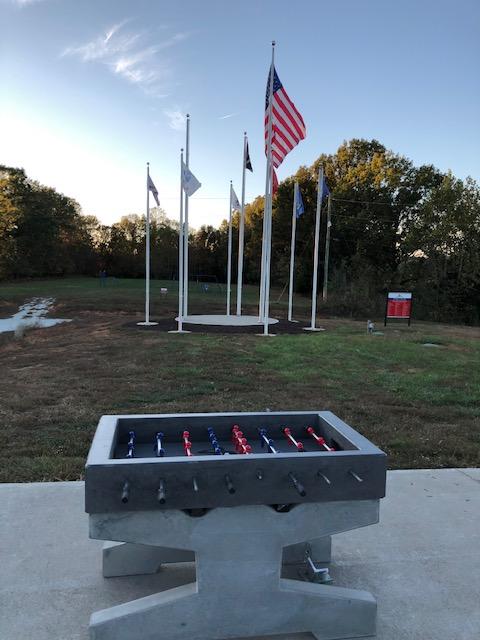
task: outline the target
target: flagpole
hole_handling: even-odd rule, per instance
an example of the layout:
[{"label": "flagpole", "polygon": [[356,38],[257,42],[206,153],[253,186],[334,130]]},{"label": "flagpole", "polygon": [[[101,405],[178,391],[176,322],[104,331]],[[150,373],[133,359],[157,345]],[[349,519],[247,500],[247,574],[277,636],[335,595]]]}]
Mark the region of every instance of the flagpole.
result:
[{"label": "flagpole", "polygon": [[267,226],[267,222],[268,200],[267,195],[269,186],[268,167],[268,158],[267,161],[267,173],[265,189],[264,208],[262,238],[261,266],[260,279],[259,304],[259,323],[263,321],[264,307],[264,285],[265,263],[266,232]]},{"label": "flagpole", "polygon": [[264,232],[266,229],[265,242],[265,257],[263,302],[264,304],[263,315],[263,322],[264,326],[263,335],[268,337],[269,333],[269,298],[270,276],[271,239],[272,217],[272,198],[273,178],[272,173],[273,169],[272,156],[272,107],[273,99],[274,65],[275,41],[272,41],[272,57],[270,73],[269,92],[269,116],[267,142],[267,156],[266,187],[264,221],[266,220],[266,226],[264,223]]},{"label": "flagpole", "polygon": [[183,147],[180,154],[180,200],[179,231],[179,260],[178,283],[178,316],[177,321],[178,325],[176,330],[169,331],[169,333],[191,333],[183,329],[183,287],[184,247],[184,210],[183,175]]},{"label": "flagpole", "polygon": [[[264,330],[263,335],[276,335],[274,334],[269,334],[269,308],[270,286],[271,260],[272,227],[272,214],[273,192],[273,175],[270,182],[270,192],[268,200],[269,204],[268,209],[268,219],[266,241],[265,275],[264,294],[264,313],[263,318]],[[273,164],[271,164],[272,172],[273,170]]]},{"label": "flagpole", "polygon": [[146,276],[146,285],[145,308],[145,324],[149,324],[150,320],[150,249],[150,218],[149,195],[150,191],[148,182],[149,174],[149,162],[147,162],[147,187],[146,210],[146,266],[145,270]]},{"label": "flagpole", "polygon": [[237,288],[237,303],[236,314],[241,316],[242,298],[243,272],[244,242],[245,204],[246,163],[247,143],[247,133],[245,131],[244,133],[243,163],[242,182],[241,209],[240,213],[238,249]]},{"label": "flagpole", "polygon": [[297,204],[298,182],[294,182],[294,194],[293,203],[292,220],[291,243],[290,269],[289,282],[288,312],[288,321],[293,322],[292,317],[293,297],[294,275],[295,244],[296,238],[296,224],[297,216],[296,214]]},{"label": "flagpole", "polygon": [[[189,265],[189,198],[188,193],[185,193],[185,203],[184,207],[185,215],[184,246],[184,263],[183,276],[184,280],[183,291],[183,317],[188,316],[188,309]],[[186,114],[186,136],[185,159],[185,164],[188,170],[189,166],[190,134],[190,115]]]},{"label": "flagpole", "polygon": [[313,331],[320,331],[321,329],[315,327],[316,317],[317,293],[318,269],[319,243],[320,229],[321,209],[323,197],[323,184],[324,180],[323,173],[323,165],[320,165],[318,177],[317,196],[316,218],[315,231],[314,259],[313,270],[312,297],[311,326],[304,329],[306,330]]},{"label": "flagpole", "polygon": [[[263,321],[264,301],[263,303],[264,283],[264,267],[266,235],[266,222],[267,202],[267,198],[265,195],[264,204],[264,212],[263,221],[262,240],[261,263],[260,279],[259,302],[259,323]],[[268,188],[267,183],[265,188],[267,193]]]},{"label": "flagpole", "polygon": [[147,188],[146,207],[146,240],[145,263],[145,321],[137,323],[138,325],[145,326],[150,326],[158,324],[158,323],[150,321],[150,218],[149,195],[150,191],[149,186],[149,162],[147,162],[147,179],[146,184]]},{"label": "flagpole", "polygon": [[325,302],[327,300],[328,284],[329,260],[330,241],[331,225],[331,203],[332,201],[331,194],[328,195],[327,216],[326,241],[325,244],[325,255],[324,278],[323,287],[322,298]]},{"label": "flagpole", "polygon": [[226,315],[230,317],[231,297],[231,273],[232,251],[232,181],[230,181],[229,209],[229,217],[228,240],[227,263],[227,290],[226,311]]}]

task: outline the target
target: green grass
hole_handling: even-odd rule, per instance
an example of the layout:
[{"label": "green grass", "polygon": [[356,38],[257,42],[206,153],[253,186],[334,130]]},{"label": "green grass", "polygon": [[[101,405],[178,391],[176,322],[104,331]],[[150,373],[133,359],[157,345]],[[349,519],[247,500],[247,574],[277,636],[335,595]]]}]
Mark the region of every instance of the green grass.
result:
[{"label": "green grass", "polygon": [[[96,279],[74,279],[0,284],[0,310],[5,317],[29,296],[49,295],[58,299],[53,315],[73,318],[74,322],[45,330],[29,331],[23,340],[15,340],[12,334],[0,334],[0,356],[2,364],[2,384],[0,388],[0,416],[3,438],[0,453],[0,481],[75,479],[82,477],[83,464],[99,417],[105,413],[293,410],[330,409],[388,452],[390,468],[468,466],[480,465],[480,334],[479,329],[421,323],[388,325],[383,335],[367,336],[364,322],[336,319],[321,319],[327,331],[316,334],[281,335],[268,339],[246,334],[206,334],[172,335],[165,332],[147,332],[125,325],[142,317],[143,281],[120,280],[101,289]],[[192,311],[213,312],[222,308],[225,295],[211,290],[207,295],[193,284],[191,294]],[[159,297],[159,288],[166,283],[153,282],[151,291],[157,315],[171,318],[177,305],[171,282],[167,298]],[[257,292],[253,286],[246,291],[247,303],[254,309]],[[308,300],[296,299],[298,311],[307,310]],[[285,316],[283,300],[273,310]],[[438,348],[421,346],[426,342],[438,343]]]},{"label": "green grass", "polygon": [[312,341],[309,336],[283,336],[281,343],[261,343],[257,349],[268,366],[290,382],[305,378],[318,377],[325,384],[344,395],[343,387],[347,385],[353,395],[367,386],[371,391],[376,387],[397,395],[402,401],[426,403],[433,406],[451,406],[459,410],[480,415],[480,342],[452,339],[441,349],[423,347],[424,339],[419,340],[415,329],[411,335],[404,333],[400,340],[361,335],[351,330],[324,333],[319,340]]},{"label": "green grass", "polygon": [[[27,280],[8,282],[0,282],[0,308],[20,304],[27,298],[35,296],[55,297],[60,308],[69,311],[94,311],[98,310],[128,312],[142,311],[145,297],[145,281],[141,279],[108,278],[106,286],[100,286],[99,278],[77,277],[66,278]],[[191,281],[189,285],[189,313],[200,313],[208,306],[210,312],[224,312],[226,296],[225,284],[208,283],[208,292],[204,292],[202,284]],[[172,313],[178,308],[178,282],[170,280],[151,280],[151,314],[162,316],[167,313]],[[242,289],[242,298],[243,306],[254,313],[258,304],[258,285],[245,285]],[[277,302],[281,290],[272,289],[271,298],[272,309],[285,310],[288,304],[287,295],[284,291],[281,301]],[[310,301],[302,296],[295,296],[295,306],[300,313],[305,313]],[[232,310],[236,304],[237,287],[232,284]],[[160,293],[160,288],[168,288],[168,294],[164,297]]]}]

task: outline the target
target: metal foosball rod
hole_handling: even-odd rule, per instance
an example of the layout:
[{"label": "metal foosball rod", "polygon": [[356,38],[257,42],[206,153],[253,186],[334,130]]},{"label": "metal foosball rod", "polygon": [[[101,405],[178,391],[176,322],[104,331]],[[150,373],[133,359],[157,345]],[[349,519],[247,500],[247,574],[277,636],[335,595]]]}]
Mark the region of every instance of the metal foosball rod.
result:
[{"label": "metal foosball rod", "polygon": [[192,444],[190,440],[189,439],[190,435],[189,431],[183,431],[182,437],[183,441],[183,445],[185,454],[187,457],[191,457],[193,455],[191,451]]},{"label": "metal foosball rod", "polygon": [[296,447],[297,451],[302,452],[304,451],[304,446],[302,442],[296,440],[293,436],[291,432],[291,428],[286,427],[282,429],[282,430],[284,434],[291,444]]},{"label": "metal foosball rod", "polygon": [[327,444],[324,438],[320,436],[317,435],[315,431],[312,426],[307,426],[306,429],[307,433],[313,437],[316,441],[318,445],[322,447],[327,451],[335,451],[335,449]]},{"label": "metal foosball rod", "polygon": [[161,432],[157,432],[155,436],[155,446],[154,444],[155,455],[158,457],[164,457],[165,453],[165,451],[162,445],[162,439],[165,435]]},{"label": "metal foosball rod", "polygon": [[258,431],[261,438],[261,445],[263,449],[266,446],[269,451],[274,454],[277,454],[278,452],[275,448],[273,439],[269,438],[268,433],[266,428],[259,428]]},{"label": "metal foosball rod", "polygon": [[237,439],[239,435],[243,437],[243,433],[240,428],[239,425],[235,424],[232,428],[232,443],[236,444],[235,443],[236,438]]},{"label": "metal foosball rod", "polygon": [[248,443],[247,439],[245,438],[243,433],[238,426],[239,425],[235,425],[232,429],[232,441],[235,447],[236,452],[240,454],[248,454],[252,452],[252,447]]},{"label": "metal foosball rod", "polygon": [[127,444],[128,450],[127,455],[126,453],[126,458],[134,458],[135,442],[136,438],[135,433],[134,431],[130,431],[129,434],[129,439]]},{"label": "metal foosball rod", "polygon": [[208,427],[207,430],[209,438],[213,448],[216,455],[221,455],[224,453],[223,452],[220,446],[217,438],[215,432],[212,427]]}]

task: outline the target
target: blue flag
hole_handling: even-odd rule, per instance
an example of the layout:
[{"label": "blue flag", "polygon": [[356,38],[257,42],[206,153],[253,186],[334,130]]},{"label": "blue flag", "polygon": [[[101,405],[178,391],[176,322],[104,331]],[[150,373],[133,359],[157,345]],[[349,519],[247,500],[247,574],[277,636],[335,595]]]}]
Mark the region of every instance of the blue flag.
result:
[{"label": "blue flag", "polygon": [[323,198],[324,198],[330,195],[330,191],[326,182],[325,177],[323,177],[323,194],[322,192]]},{"label": "blue flag", "polygon": [[295,187],[297,190],[296,214],[296,218],[298,219],[305,212],[304,210],[304,206],[300,189],[298,183],[295,183]]}]

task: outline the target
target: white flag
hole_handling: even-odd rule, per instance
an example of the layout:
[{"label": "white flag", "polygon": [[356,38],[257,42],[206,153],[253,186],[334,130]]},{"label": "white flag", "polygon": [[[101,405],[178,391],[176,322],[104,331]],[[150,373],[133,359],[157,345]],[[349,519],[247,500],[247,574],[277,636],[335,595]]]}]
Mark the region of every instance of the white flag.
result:
[{"label": "white flag", "polygon": [[201,184],[190,170],[186,166],[184,162],[182,165],[182,185],[185,192],[188,196],[192,196],[201,186]]},{"label": "white flag", "polygon": [[232,186],[232,201],[231,199],[232,204],[232,208],[235,212],[235,210],[240,211],[241,209],[241,207],[237,196]]},{"label": "white flag", "polygon": [[154,198],[157,205],[158,206],[160,206],[160,204],[158,196],[158,191],[150,176],[151,175],[148,175],[147,184],[147,188],[152,194]]}]

